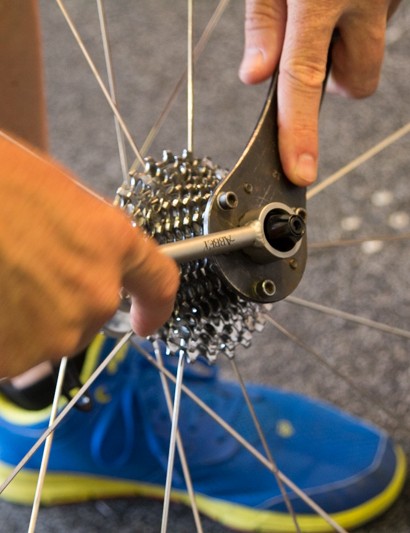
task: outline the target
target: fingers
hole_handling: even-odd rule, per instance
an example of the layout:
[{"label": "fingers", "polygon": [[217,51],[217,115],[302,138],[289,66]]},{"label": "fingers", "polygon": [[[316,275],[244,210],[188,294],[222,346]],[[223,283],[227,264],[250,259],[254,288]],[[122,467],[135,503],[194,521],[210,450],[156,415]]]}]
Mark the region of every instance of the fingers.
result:
[{"label": "fingers", "polygon": [[141,336],[146,336],[160,327],[170,316],[173,309],[175,297],[179,284],[179,271],[175,262],[161,253],[158,245],[153,241],[144,237],[135,231],[133,248],[128,259],[128,265],[124,279],[124,287],[131,295],[132,299],[131,320],[134,331]]},{"label": "fingers", "polygon": [[376,7],[381,3],[376,1],[371,12],[365,10],[342,16],[338,24],[340,38],[335,42],[332,55],[332,75],[329,91],[356,98],[361,98],[371,95],[377,88],[379,81],[384,52],[386,24],[386,14],[385,5],[382,10]]},{"label": "fingers", "polygon": [[157,246],[132,227],[125,213],[102,200],[74,181],[67,171],[49,159],[0,132],[0,197],[13,200],[5,203],[0,213],[0,248],[2,259],[0,271],[0,286],[2,298],[0,309],[0,341],[3,355],[0,359],[0,375],[13,376],[38,363],[76,353],[87,344],[103,325],[115,312],[119,303],[119,291],[122,285],[132,294],[134,302],[133,321],[137,334],[147,335],[159,327],[171,314],[178,283],[178,269],[174,262],[160,253]]},{"label": "fingers", "polygon": [[328,86],[331,91],[358,98],[368,96],[377,89],[383,57],[388,4],[385,0],[376,0],[369,2],[350,0],[343,2],[302,2],[293,0],[288,2],[288,13],[287,26],[280,66],[278,89],[279,144],[281,160],[285,173],[294,184],[301,185],[308,185],[316,179],[318,152],[318,117],[329,47],[333,32],[337,27],[338,35],[332,48],[332,77]]},{"label": "fingers", "polygon": [[270,77],[277,66],[282,48],[286,19],[286,4],[284,0],[278,0],[274,2],[271,0],[246,0],[245,27],[245,46],[243,59],[240,67],[239,74],[241,80],[245,83],[251,84],[260,82]]},{"label": "fingers", "polygon": [[272,75],[280,60],[280,71],[278,85],[278,116],[280,156],[285,173],[291,181],[298,185],[307,185],[316,180],[318,151],[317,130],[318,115],[326,67],[327,53],[333,29],[337,19],[337,13],[335,9],[331,12],[327,3],[325,7],[320,8],[320,2],[293,0],[247,0],[246,5],[245,32],[245,51],[239,73],[241,80],[247,83],[257,83]]},{"label": "fingers", "polygon": [[318,154],[318,117],[329,47],[333,32],[337,29],[340,37],[335,44],[332,54],[332,78],[328,86],[331,90],[354,97],[362,97],[370,94],[377,88],[383,56],[386,20],[391,16],[398,4],[399,0],[276,0],[246,0],[245,50],[239,76],[245,83],[257,83],[272,75],[280,59],[280,68],[278,82],[278,117],[280,157],[285,173],[292,182],[301,186],[309,185],[316,179]]},{"label": "fingers", "polygon": [[325,8],[318,2],[302,2],[294,0],[288,2],[288,15],[286,31],[280,65],[280,72],[278,82],[278,111],[279,147],[282,165],[285,173],[290,180],[297,185],[304,186],[311,184],[317,177],[318,144],[318,117],[324,79],[325,79],[328,51],[333,29],[339,16],[335,9]]}]

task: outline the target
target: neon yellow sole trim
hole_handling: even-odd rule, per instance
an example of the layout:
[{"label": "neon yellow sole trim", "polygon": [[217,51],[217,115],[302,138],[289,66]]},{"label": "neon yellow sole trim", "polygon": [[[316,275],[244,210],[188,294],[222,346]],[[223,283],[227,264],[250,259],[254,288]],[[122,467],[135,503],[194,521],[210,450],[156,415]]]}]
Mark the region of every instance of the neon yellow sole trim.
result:
[{"label": "neon yellow sole trim", "polygon": [[[198,505],[199,509],[206,515],[227,526],[243,531],[253,531],[263,533],[294,533],[295,529],[292,518],[287,514],[275,513],[247,508],[224,502],[212,500],[208,498],[204,505]],[[398,497],[403,487],[406,478],[407,464],[405,455],[401,447],[396,447],[397,466],[392,480],[383,492],[365,503],[347,511],[330,515],[338,524],[349,530],[372,520],[388,509]],[[314,515],[305,515],[297,514],[298,526],[305,533],[322,533],[334,531],[321,517]]]},{"label": "neon yellow sole trim", "polygon": [[[49,505],[64,503],[72,503],[100,498],[137,496],[150,498],[161,499],[164,493],[163,487],[147,484],[88,476],[49,472],[47,475],[42,497],[42,504]],[[292,519],[286,514],[257,510],[197,494],[197,504],[200,511],[216,521],[237,530],[270,533],[291,533],[295,531]],[[403,486],[406,475],[406,459],[402,448],[396,447],[397,466],[394,477],[389,485],[382,493],[365,503],[353,509],[331,515],[334,520],[346,529],[357,527],[373,519],[385,511],[397,498]],[[23,470],[1,496],[5,500],[16,503],[32,505],[37,478],[37,471]],[[299,526],[304,533],[320,533],[333,530],[321,517],[313,515],[298,515]],[[172,491],[172,501],[189,505],[189,498],[185,491]],[[0,463],[0,475],[3,480],[13,470],[4,463]]]}]

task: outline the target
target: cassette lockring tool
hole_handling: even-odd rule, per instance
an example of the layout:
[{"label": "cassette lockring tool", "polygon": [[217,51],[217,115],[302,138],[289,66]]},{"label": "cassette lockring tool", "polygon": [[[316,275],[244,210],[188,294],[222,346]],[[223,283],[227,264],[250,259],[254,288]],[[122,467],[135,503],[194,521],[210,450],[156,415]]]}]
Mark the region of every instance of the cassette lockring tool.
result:
[{"label": "cassette lockring tool", "polygon": [[165,150],[161,162],[147,157],[144,171],[135,172],[117,191],[116,202],[131,218],[133,224],[140,227],[162,245],[161,250],[181,264],[181,283],[172,317],[152,338],[164,340],[171,354],[179,355],[184,354],[189,362],[202,355],[212,363],[220,352],[232,358],[237,345],[250,346],[253,332],[263,330],[265,306],[284,298],[295,289],[302,277],[306,261],[306,224],[305,191],[289,182],[282,171],[278,149],[277,108],[277,77],[274,77],[263,110],[249,142],[233,170],[228,173],[206,158],[200,159],[185,150],[179,157]]}]

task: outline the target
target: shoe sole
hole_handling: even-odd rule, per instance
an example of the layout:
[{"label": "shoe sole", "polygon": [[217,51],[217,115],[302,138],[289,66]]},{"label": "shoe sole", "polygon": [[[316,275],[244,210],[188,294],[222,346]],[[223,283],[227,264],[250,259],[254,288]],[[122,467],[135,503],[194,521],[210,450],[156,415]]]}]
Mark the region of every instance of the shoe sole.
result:
[{"label": "shoe sole", "polygon": [[[61,504],[70,504],[99,499],[129,497],[135,496],[162,500],[164,493],[163,487],[143,483],[90,476],[48,472],[42,494],[42,504],[47,506]],[[286,533],[295,531],[293,520],[288,514],[258,510],[233,503],[214,499],[198,493],[196,497],[198,509],[212,519],[228,527],[241,531],[255,531],[268,533]],[[406,457],[401,447],[396,447],[396,468],[394,476],[385,490],[367,502],[349,510],[330,515],[342,527],[349,529],[357,527],[373,519],[384,512],[397,498],[406,480]],[[39,471],[23,469],[2,494],[1,498],[12,503],[31,505],[33,500]],[[299,526],[305,533],[320,533],[334,530],[320,517],[315,515],[298,514],[297,518]],[[171,493],[173,502],[191,505],[186,492],[175,490]],[[3,480],[12,472],[12,467],[0,461],[0,475]]]}]

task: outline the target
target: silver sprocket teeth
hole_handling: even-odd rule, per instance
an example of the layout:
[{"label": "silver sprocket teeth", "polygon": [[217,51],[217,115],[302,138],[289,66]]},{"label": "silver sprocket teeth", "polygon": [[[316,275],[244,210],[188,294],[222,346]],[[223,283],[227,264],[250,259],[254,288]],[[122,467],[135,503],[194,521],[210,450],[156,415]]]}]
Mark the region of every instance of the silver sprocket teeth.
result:
[{"label": "silver sprocket teeth", "polygon": [[[156,334],[155,338],[165,341],[171,354],[184,354],[190,362],[203,355],[212,363],[220,352],[232,358],[237,345],[248,347],[251,343],[253,330],[263,330],[264,320],[260,304],[243,300],[228,286],[224,284],[213,268],[212,261],[205,258],[181,265],[181,283],[172,317]],[[124,209],[135,224],[160,243],[173,242],[203,234],[203,216],[206,205],[215,188],[228,173],[206,158],[195,160],[190,152],[184,151],[180,157],[168,151],[164,151],[162,160],[157,162],[150,158],[146,159],[145,170],[132,177],[131,182],[120,187],[117,192],[116,204]]]}]

